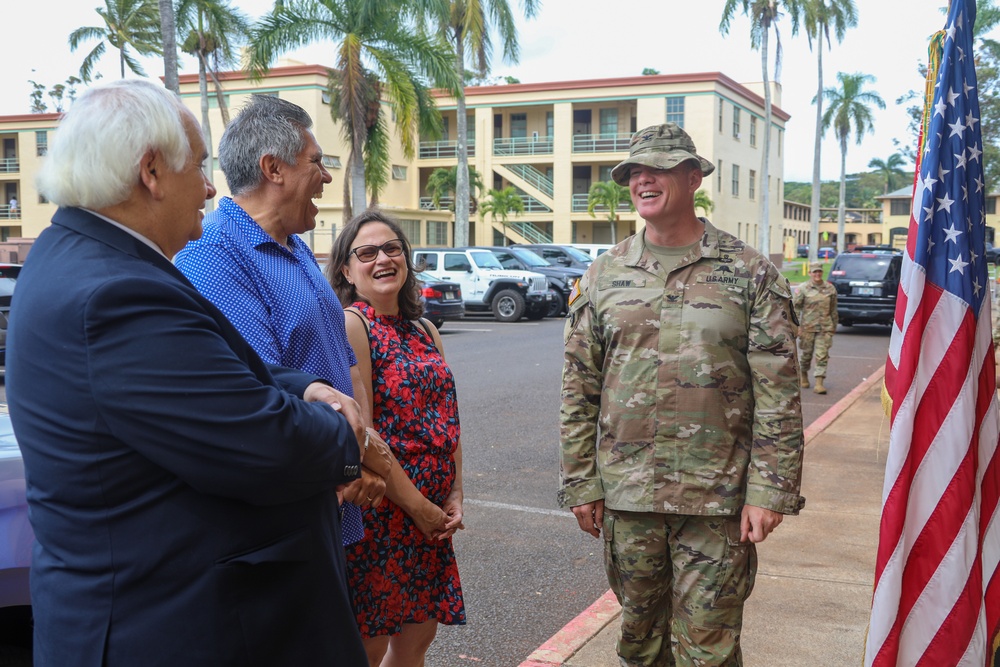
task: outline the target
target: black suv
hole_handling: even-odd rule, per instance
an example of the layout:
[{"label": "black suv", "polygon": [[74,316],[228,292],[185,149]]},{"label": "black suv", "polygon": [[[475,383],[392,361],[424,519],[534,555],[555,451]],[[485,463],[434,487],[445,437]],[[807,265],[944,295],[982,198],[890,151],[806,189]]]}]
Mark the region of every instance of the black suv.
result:
[{"label": "black suv", "polygon": [[576,281],[586,272],[582,269],[552,264],[527,246],[516,245],[514,246],[481,246],[480,248],[490,250],[497,258],[504,269],[513,270],[531,271],[545,275],[548,282],[548,287],[553,299],[546,314],[550,317],[558,317],[567,311],[568,298]]},{"label": "black suv", "polygon": [[830,270],[828,280],[837,288],[837,309],[840,324],[846,326],[857,324],[877,324],[892,325],[901,273],[902,252],[898,250],[879,250],[874,252],[852,252],[839,255]]}]

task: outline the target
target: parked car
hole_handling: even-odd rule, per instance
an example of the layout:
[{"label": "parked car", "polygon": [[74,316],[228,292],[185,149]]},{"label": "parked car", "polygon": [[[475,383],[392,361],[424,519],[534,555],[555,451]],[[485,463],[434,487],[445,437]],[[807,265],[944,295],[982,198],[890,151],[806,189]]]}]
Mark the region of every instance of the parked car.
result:
[{"label": "parked car", "polygon": [[530,249],[524,246],[483,246],[494,254],[505,269],[532,271],[540,273],[547,277],[550,292],[553,299],[546,314],[550,317],[557,317],[567,312],[569,296],[575,283],[584,273],[583,269],[554,265],[547,261]]},{"label": "parked car", "polygon": [[822,247],[817,250],[817,257],[820,259],[831,259],[837,257],[837,252],[835,248],[829,247]]},{"label": "parked car", "polygon": [[523,315],[529,319],[540,319],[546,315],[553,300],[546,276],[534,272],[505,270],[490,250],[469,248],[418,248],[413,251],[413,261],[415,266],[438,279],[451,281],[460,284],[464,307],[467,313],[491,312],[499,322],[517,322]]},{"label": "parked car", "polygon": [[8,319],[12,296],[17,277],[22,267],[20,264],[0,264],[0,382],[4,378],[6,358],[6,339]]},{"label": "parked car", "polygon": [[840,324],[846,326],[868,323],[891,325],[893,321],[901,272],[902,252],[897,250],[892,252],[853,252],[837,256],[827,278],[837,290],[837,309]]},{"label": "parked car", "polygon": [[0,593],[0,657],[9,658],[12,664],[29,664],[32,633],[29,582],[29,573],[34,536],[28,517],[23,461],[13,431],[5,403],[0,405],[0,511]]},{"label": "parked car", "polygon": [[573,243],[571,244],[566,244],[570,247],[577,248],[591,255],[592,258],[596,259],[601,254],[613,247],[613,244],[595,244]]},{"label": "parked car", "polygon": [[1000,263],[1000,247],[994,247],[988,240],[985,244],[985,250],[984,255],[987,262],[990,263],[996,264]]},{"label": "parked car", "polygon": [[809,244],[801,244],[797,246],[797,258],[808,258],[809,254]]},{"label": "parked car", "polygon": [[460,320],[464,315],[464,307],[460,285],[455,282],[440,280],[425,272],[416,272],[415,277],[421,284],[421,300],[424,305],[424,315],[436,328],[440,329],[446,320]]},{"label": "parked car", "polygon": [[518,244],[513,247],[522,247],[530,249],[551,264],[579,269],[585,271],[595,259],[588,252],[572,246],[553,244]]}]

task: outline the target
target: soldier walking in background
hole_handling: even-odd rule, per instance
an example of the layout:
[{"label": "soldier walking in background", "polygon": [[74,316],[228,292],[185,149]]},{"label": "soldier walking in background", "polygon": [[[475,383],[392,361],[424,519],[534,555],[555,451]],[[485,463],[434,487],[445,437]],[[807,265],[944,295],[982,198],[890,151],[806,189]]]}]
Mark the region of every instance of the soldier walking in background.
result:
[{"label": "soldier walking in background", "polygon": [[730,666],[742,664],[740,641],[744,602],[752,590],[756,571],[756,545],[781,523],[784,514],[797,514],[804,502],[799,495],[803,441],[790,286],[765,256],[695,214],[694,194],[715,166],[697,155],[692,139],[673,122],[644,129],[632,137],[629,158],[614,168],[611,178],[628,189],[646,228],[597,258],[570,297],[560,418],[562,453],[560,502],[571,508],[582,530],[598,538],[603,531],[608,579],[623,608],[618,651],[623,666]]},{"label": "soldier walking in background", "polygon": [[827,390],[824,385],[830,350],[838,321],[836,288],[823,278],[823,266],[819,262],[810,264],[810,281],[801,285],[793,300],[799,322],[800,376],[800,386],[806,388],[810,386],[808,375],[811,362],[814,356],[816,363],[814,392],[818,394],[826,394]]}]

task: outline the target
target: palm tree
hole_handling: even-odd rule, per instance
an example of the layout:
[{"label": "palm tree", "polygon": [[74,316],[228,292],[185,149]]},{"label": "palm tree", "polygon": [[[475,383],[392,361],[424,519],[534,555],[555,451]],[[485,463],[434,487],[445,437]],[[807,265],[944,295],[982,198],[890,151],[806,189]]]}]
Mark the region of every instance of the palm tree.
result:
[{"label": "palm tree", "polygon": [[702,209],[706,215],[714,209],[714,203],[708,194],[705,190],[697,190],[694,195],[694,205],[695,209]]},{"label": "palm tree", "polygon": [[158,0],[160,19],[161,37],[163,48],[164,72],[164,83],[166,88],[179,94],[177,51],[176,37],[177,33],[173,0]]},{"label": "palm tree", "polygon": [[125,77],[126,66],[137,75],[146,76],[144,70],[128,49],[134,49],[140,56],[161,55],[160,15],[157,0],[105,0],[105,6],[95,10],[103,20],[104,26],[77,27],[69,36],[70,51],[75,51],[82,42],[95,39],[100,41],[84,59],[80,69],[80,78],[85,82],[90,82],[95,64],[105,54],[107,44],[119,51],[121,78]]},{"label": "palm tree", "polygon": [[[499,34],[504,61],[515,64],[519,56],[519,47],[513,13],[507,0],[448,0],[447,9],[440,22],[442,31],[446,32],[454,48],[455,70],[459,81],[465,81],[466,61],[467,52],[473,59],[479,75],[484,77],[489,70],[493,48],[491,33]],[[456,185],[455,242],[457,246],[467,245],[469,233],[469,207],[470,187],[464,167],[468,167],[467,124],[467,115],[464,91],[460,89],[456,95],[457,107],[457,163],[460,168]],[[540,4],[539,0],[521,0],[522,11],[527,19],[534,16]]]},{"label": "palm tree", "polygon": [[[441,199],[454,195],[456,190],[458,165],[448,168],[435,168],[428,177],[426,188],[427,193],[431,196],[433,209],[441,209]],[[478,171],[471,165],[468,169],[468,181],[471,187],[469,206],[470,211],[475,212],[478,208],[478,202],[477,195],[481,195],[484,185]],[[455,212],[455,201],[453,197],[451,204],[447,207],[449,211]]]},{"label": "palm tree", "polygon": [[[201,102],[202,130],[209,153],[205,165],[205,171],[210,183],[214,178],[213,145],[209,112],[208,77],[212,78],[213,84],[224,126],[230,121],[222,85],[218,75],[220,67],[232,64],[237,60],[236,45],[246,40],[250,27],[249,19],[238,10],[230,6],[229,0],[180,0],[176,15],[179,32],[184,35],[181,50],[195,56],[198,61],[199,87]],[[208,211],[212,210],[214,200],[208,200],[205,207]]]},{"label": "palm tree", "polygon": [[761,174],[762,191],[759,248],[766,254],[770,254],[770,220],[769,175],[772,113],[771,92],[768,73],[769,45],[769,34],[773,27],[775,34],[775,81],[780,81],[780,73],[782,50],[777,24],[783,10],[791,15],[793,35],[797,29],[801,0],[726,0],[720,24],[720,32],[724,35],[728,34],[731,21],[737,9],[742,8],[743,13],[751,19],[751,47],[761,51],[761,66],[765,105],[764,134]]},{"label": "palm tree", "polygon": [[873,76],[860,73],[848,74],[841,72],[837,75],[841,88],[828,88],[823,91],[823,96],[830,104],[822,119],[823,132],[833,126],[839,142],[841,151],[841,168],[838,213],[838,228],[837,249],[839,254],[844,251],[846,186],[846,167],[847,141],[853,130],[857,144],[861,144],[864,134],[873,129],[873,118],[870,106],[874,105],[881,109],[885,109],[885,103],[877,92],[864,90],[865,84],[876,80]]},{"label": "palm tree", "polygon": [[[381,101],[384,95],[393,107],[395,125],[405,156],[412,159],[419,134],[440,135],[441,122],[426,81],[459,95],[460,84],[452,66],[452,53],[443,39],[432,39],[412,28],[418,11],[428,15],[436,6],[432,0],[287,0],[279,4],[255,26],[247,53],[248,69],[255,78],[261,78],[279,54],[317,40],[328,40],[337,44],[335,67],[330,73],[331,97],[331,116],[340,122],[344,137],[351,147],[348,163],[350,178],[345,183],[345,217],[366,207],[366,167],[388,165],[388,126],[384,119]],[[376,193],[387,177],[383,172],[373,181]]]},{"label": "palm tree", "polygon": [[624,203],[628,202],[630,212],[635,210],[630,196],[629,189],[611,181],[600,181],[592,184],[588,193],[588,212],[591,217],[595,217],[595,208],[600,207],[608,208],[608,217],[611,227],[611,244],[617,244],[617,229],[619,218],[619,207]]},{"label": "palm tree", "polygon": [[811,221],[809,262],[817,261],[819,230],[821,179],[821,148],[823,107],[822,103],[823,79],[823,43],[825,38],[827,48],[832,48],[831,39],[831,27],[838,41],[842,42],[847,29],[857,25],[857,12],[853,0],[804,0],[803,26],[811,49],[814,39],[817,43],[817,74],[816,121],[814,144],[814,156],[810,216]]},{"label": "palm tree", "polygon": [[901,168],[906,162],[900,153],[894,153],[885,161],[878,158],[872,158],[867,167],[874,169],[876,173],[882,176],[885,181],[884,190],[883,194],[887,194],[893,187],[893,182],[901,178],[906,178],[906,172]]},{"label": "palm tree", "polygon": [[489,199],[483,201],[479,208],[480,212],[484,217],[488,214],[492,216],[494,223],[498,217],[502,224],[504,232],[504,245],[508,245],[507,230],[507,220],[512,215],[521,215],[524,211],[524,201],[514,186],[508,186],[501,190],[491,189],[488,192]]}]

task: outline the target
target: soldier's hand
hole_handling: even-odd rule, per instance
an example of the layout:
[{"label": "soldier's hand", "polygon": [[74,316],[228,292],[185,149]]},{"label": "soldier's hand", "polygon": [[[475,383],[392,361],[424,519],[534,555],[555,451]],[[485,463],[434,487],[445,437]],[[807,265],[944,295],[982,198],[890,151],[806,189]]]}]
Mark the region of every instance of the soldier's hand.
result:
[{"label": "soldier's hand", "polygon": [[783,514],[771,510],[753,506],[744,505],[741,515],[741,534],[740,541],[744,543],[748,539],[754,543],[762,542],[783,520]]},{"label": "soldier's hand", "polygon": [[603,499],[570,508],[577,519],[580,529],[590,534],[596,538],[600,538],[603,523],[604,505],[604,500]]}]

